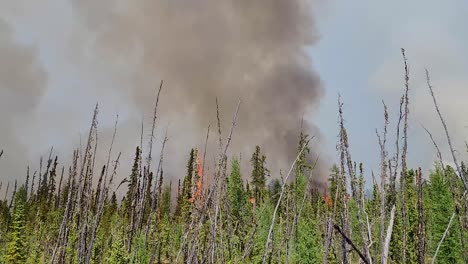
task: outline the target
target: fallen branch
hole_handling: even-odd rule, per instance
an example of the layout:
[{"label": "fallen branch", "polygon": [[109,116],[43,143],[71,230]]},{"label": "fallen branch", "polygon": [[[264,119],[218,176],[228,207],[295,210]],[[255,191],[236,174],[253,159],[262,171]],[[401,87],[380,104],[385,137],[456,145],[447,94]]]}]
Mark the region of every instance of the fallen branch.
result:
[{"label": "fallen branch", "polygon": [[341,234],[346,241],[358,254],[362,260],[365,264],[370,264],[366,257],[362,254],[362,253],[354,244],[350,238],[346,236],[338,225],[334,224],[334,228]]}]

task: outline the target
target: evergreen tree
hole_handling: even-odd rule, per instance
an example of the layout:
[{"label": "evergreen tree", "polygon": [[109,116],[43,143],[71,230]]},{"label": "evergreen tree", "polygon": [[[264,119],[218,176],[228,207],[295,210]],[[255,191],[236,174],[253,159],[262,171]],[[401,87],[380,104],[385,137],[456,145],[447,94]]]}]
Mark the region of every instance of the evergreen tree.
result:
[{"label": "evergreen tree", "polygon": [[134,161],[133,164],[131,174],[128,181],[128,188],[127,192],[125,196],[124,209],[127,215],[127,217],[128,217],[132,216],[130,212],[134,206],[135,199],[138,191],[138,181],[140,173],[140,169],[141,151],[139,147],[137,146],[136,148]]},{"label": "evergreen tree", "polygon": [[25,213],[26,191],[23,185],[17,194],[15,198],[15,204],[14,215],[10,235],[10,240],[7,246],[6,251],[6,255],[5,259],[7,263],[25,263],[27,258],[26,245],[26,235],[25,230],[26,226],[25,219]]},{"label": "evergreen tree", "polygon": [[256,203],[260,203],[263,199],[263,195],[264,189],[266,182],[266,178],[268,171],[266,167],[266,156],[261,153],[261,148],[258,146],[256,146],[255,151],[252,156],[251,161],[253,169],[252,174],[252,180],[251,184],[253,189],[253,195],[256,201]]},{"label": "evergreen tree", "polygon": [[233,159],[231,167],[231,173],[228,178],[228,185],[227,189],[228,195],[228,199],[231,213],[234,219],[238,221],[240,220],[245,209],[247,201],[246,192],[245,192],[242,180],[242,175],[241,175],[239,162],[237,159]]},{"label": "evergreen tree", "polygon": [[323,244],[321,243],[322,235],[319,228],[319,225],[315,217],[309,217],[313,215],[312,207],[310,203],[306,203],[304,210],[304,215],[302,216],[298,226],[298,237],[296,243],[296,254],[295,258],[297,261],[297,263],[310,263],[317,264],[322,263],[323,259]]},{"label": "evergreen tree", "polygon": [[196,150],[192,148],[189,157],[186,168],[187,168],[187,173],[183,180],[182,188],[179,192],[177,199],[176,211],[175,216],[183,216],[183,218],[187,220],[190,214],[191,214],[190,209],[190,199],[192,198],[193,178],[195,170]]},{"label": "evergreen tree", "polygon": [[268,188],[270,199],[269,199],[273,206],[276,206],[277,202],[278,202],[281,191],[281,189],[282,185],[280,180],[278,179],[273,179],[269,184]]},{"label": "evergreen tree", "polygon": [[109,264],[129,264],[130,262],[130,257],[128,253],[124,242],[121,236],[116,236],[114,241],[112,242],[109,254],[106,259],[106,263]]},{"label": "evergreen tree", "polygon": [[415,170],[409,170],[405,175],[405,188],[403,191],[405,196],[407,224],[407,240],[406,249],[407,263],[417,263],[417,242],[416,242],[418,226],[418,220],[417,197],[417,193],[415,183]]},{"label": "evergreen tree", "polygon": [[166,186],[163,191],[162,194],[160,208],[160,214],[161,218],[168,217],[170,216],[171,211],[171,188],[170,186]]},{"label": "evergreen tree", "polygon": [[[449,187],[449,181],[458,181],[455,174],[445,175],[440,167],[436,167],[436,170],[430,174],[430,183],[428,193],[428,204],[430,217],[429,218],[430,235],[429,248],[432,257],[434,255],[436,248],[444,233],[449,221],[451,215],[455,209],[455,205],[452,193]],[[453,221],[451,227],[447,236],[442,244],[437,256],[437,263],[463,263],[462,248],[460,242],[460,227],[457,221]]]}]

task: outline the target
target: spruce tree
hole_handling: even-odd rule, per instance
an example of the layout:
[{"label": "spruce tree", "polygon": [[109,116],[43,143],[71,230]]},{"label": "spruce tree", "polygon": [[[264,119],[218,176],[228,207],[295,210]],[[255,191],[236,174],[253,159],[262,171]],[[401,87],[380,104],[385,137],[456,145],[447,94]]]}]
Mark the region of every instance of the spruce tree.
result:
[{"label": "spruce tree", "polygon": [[264,188],[266,183],[266,177],[268,170],[266,167],[266,156],[261,153],[261,148],[258,146],[256,146],[255,151],[252,156],[251,163],[253,168],[252,175],[252,181],[251,183],[253,191],[253,195],[256,201],[256,203],[260,203],[263,199]]},{"label": "spruce tree", "polygon": [[241,175],[239,162],[237,159],[233,159],[231,167],[231,173],[228,178],[228,185],[227,189],[228,195],[228,199],[230,207],[230,211],[234,219],[238,221],[240,220],[245,209],[247,199],[242,180],[242,175]]},{"label": "spruce tree", "polygon": [[[457,180],[456,175],[453,174],[445,176],[440,167],[436,167],[436,170],[430,174],[430,183],[428,193],[428,198],[429,213],[431,216],[429,219],[430,234],[429,249],[432,257],[434,255],[436,248],[444,233],[449,221],[451,215],[455,209],[455,205],[452,193],[449,187],[449,182],[452,181],[456,182]],[[460,242],[460,227],[457,221],[453,221],[451,227],[447,236],[442,244],[437,256],[437,263],[463,263],[462,250]]]},{"label": "spruce tree", "polygon": [[15,202],[14,215],[10,233],[10,238],[6,248],[6,255],[5,259],[7,263],[25,263],[27,258],[26,245],[26,237],[25,230],[26,226],[25,219],[25,206],[26,198],[25,200],[26,191],[23,185],[17,194],[16,193]]},{"label": "spruce tree", "polygon": [[130,262],[130,257],[128,253],[127,252],[125,244],[121,236],[117,235],[111,245],[110,249],[109,254],[106,259],[106,263],[109,264],[129,264]]},{"label": "spruce tree", "polygon": [[127,218],[131,216],[131,211],[133,207],[133,203],[136,203],[135,199],[138,191],[138,180],[140,173],[140,169],[141,151],[139,147],[137,146],[136,148],[134,161],[133,164],[131,174],[129,177],[128,184],[128,188],[127,192],[125,196],[124,208],[125,212],[127,214]]},{"label": "spruce tree", "polygon": [[418,226],[418,218],[417,199],[417,195],[415,183],[415,170],[409,170],[405,175],[405,188],[403,191],[405,196],[407,225],[407,237],[410,239],[407,239],[406,249],[407,263],[417,263],[417,244],[416,242]]},{"label": "spruce tree", "polygon": [[169,186],[165,186],[161,196],[160,213],[161,218],[168,217],[170,216],[171,211],[171,187]]}]

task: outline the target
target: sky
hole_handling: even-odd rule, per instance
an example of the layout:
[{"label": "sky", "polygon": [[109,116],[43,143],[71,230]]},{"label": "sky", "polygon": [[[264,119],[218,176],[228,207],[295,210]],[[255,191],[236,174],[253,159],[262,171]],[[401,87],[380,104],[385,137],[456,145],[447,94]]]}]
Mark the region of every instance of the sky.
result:
[{"label": "sky", "polygon": [[410,70],[410,104],[409,157],[411,166],[422,166],[426,173],[436,159],[433,145],[421,125],[427,127],[434,136],[443,153],[444,163],[451,164],[445,137],[425,82],[425,67],[429,70],[437,98],[455,144],[457,155],[466,158],[464,142],[468,133],[467,122],[464,116],[468,108],[465,102],[468,94],[468,55],[464,50],[468,43],[468,29],[464,26],[467,21],[468,2],[464,1],[351,1],[332,1],[325,4],[317,13],[321,38],[320,42],[311,51],[315,67],[324,81],[327,93],[322,103],[317,121],[326,135],[327,149],[330,154],[334,151],[337,140],[337,98],[340,93],[344,104],[346,124],[350,137],[353,159],[366,163],[367,171],[379,169],[380,154],[375,128],[381,130],[383,126],[383,99],[390,110],[390,154],[394,152],[395,133],[398,116],[399,99],[404,90],[404,68],[400,49],[405,48]]},{"label": "sky", "polygon": [[[337,106],[338,93],[342,97],[353,159],[358,162],[364,162],[368,181],[371,171],[379,171],[379,150],[375,129],[381,131],[383,124],[383,99],[388,106],[390,113],[389,142],[390,154],[394,153],[395,127],[400,97],[404,91],[403,64],[400,49],[405,47],[410,67],[410,104],[409,157],[411,166],[421,166],[427,171],[435,161],[435,152],[431,142],[421,126],[425,126],[431,131],[442,150],[445,163],[451,163],[445,138],[425,83],[424,68],[429,70],[435,91],[459,156],[466,159],[464,141],[468,135],[468,123],[464,114],[468,109],[468,56],[464,48],[468,46],[468,30],[467,25],[468,2],[460,0],[371,1],[333,1],[311,0],[318,38],[308,50],[311,65],[321,79],[324,92],[316,111],[304,114],[321,130],[321,143],[316,146],[321,157],[333,163],[337,156],[335,146],[338,139]],[[23,179],[27,164],[37,170],[39,156],[46,156],[51,146],[66,159],[71,157],[71,149],[76,147],[87,132],[94,104],[100,102],[100,126],[105,136],[112,130],[116,112],[122,125],[119,135],[124,158],[131,159],[134,147],[139,141],[139,132],[125,127],[137,127],[146,114],[126,104],[130,91],[115,93],[93,87],[110,87],[122,85],[125,80],[115,77],[112,71],[98,70],[109,67],[119,73],[132,66],[115,60],[111,66],[89,51],[94,36],[74,14],[74,6],[67,1],[53,0],[30,1],[22,0],[12,1],[0,0],[0,32],[9,31],[0,37],[0,54],[14,54],[19,62],[28,62],[27,74],[21,78],[32,83],[23,93],[41,93],[40,101],[24,101],[21,96],[13,100],[2,92],[8,91],[2,85],[23,85],[0,80],[0,95],[10,100],[0,99],[4,131],[0,131],[4,136],[0,143],[6,145],[14,139],[20,142],[16,152],[1,159],[0,180]],[[171,124],[167,121],[158,132],[160,138]],[[105,150],[110,140],[104,137],[101,142]],[[23,48],[16,49],[11,42],[19,43]],[[1,65],[6,73],[6,67],[14,69],[14,65]],[[83,52],[74,54],[78,48]],[[7,79],[8,75],[0,75]]]}]

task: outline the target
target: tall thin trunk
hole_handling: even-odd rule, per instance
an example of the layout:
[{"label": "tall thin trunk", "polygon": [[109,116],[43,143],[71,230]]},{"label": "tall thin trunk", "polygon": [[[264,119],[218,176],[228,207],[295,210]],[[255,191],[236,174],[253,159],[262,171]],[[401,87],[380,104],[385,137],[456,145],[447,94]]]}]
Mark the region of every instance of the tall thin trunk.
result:
[{"label": "tall thin trunk", "polygon": [[422,175],[421,168],[419,168],[416,176],[418,191],[418,199],[417,203],[418,211],[418,227],[417,236],[418,242],[417,240],[418,258],[418,263],[420,264],[424,264],[425,254],[425,243],[426,237],[425,239],[424,224],[423,203],[423,194],[422,179]]},{"label": "tall thin trunk", "polygon": [[403,143],[402,160],[402,176],[400,181],[402,193],[401,200],[402,206],[401,210],[402,220],[402,244],[403,264],[406,264],[406,254],[407,232],[406,205],[405,196],[404,194],[405,190],[405,181],[407,170],[407,162],[406,158],[408,147],[408,129],[409,107],[409,68],[407,63],[407,59],[405,54],[405,50],[403,48],[401,49],[404,62],[405,76],[404,78],[405,82],[405,88],[404,119],[404,124],[403,135],[404,139]]}]

